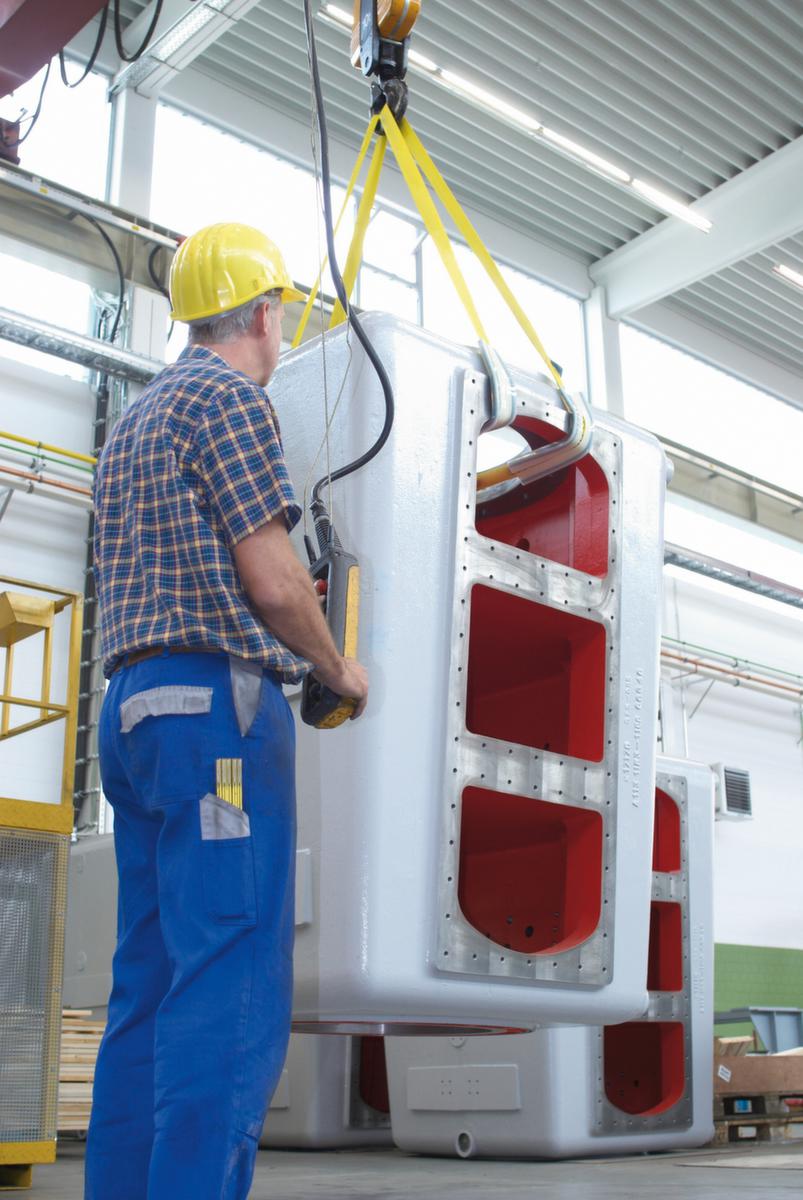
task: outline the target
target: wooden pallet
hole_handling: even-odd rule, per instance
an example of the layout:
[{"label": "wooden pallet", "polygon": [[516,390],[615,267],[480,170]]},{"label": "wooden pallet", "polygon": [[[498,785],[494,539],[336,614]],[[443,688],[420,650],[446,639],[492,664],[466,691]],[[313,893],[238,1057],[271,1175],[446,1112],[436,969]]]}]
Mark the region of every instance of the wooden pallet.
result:
[{"label": "wooden pallet", "polygon": [[64,1010],[63,1014],[59,1082],[58,1111],[58,1132],[85,1132],[88,1128],[91,1110],[92,1092],[98,1050],[105,1026],[105,1022],[93,1020],[90,1012],[86,1010]]},{"label": "wooden pallet", "polygon": [[781,1142],[793,1139],[799,1140],[803,1127],[803,1093],[790,1094],[766,1093],[716,1095],[714,1100],[715,1137],[712,1144],[719,1146],[741,1141]]}]

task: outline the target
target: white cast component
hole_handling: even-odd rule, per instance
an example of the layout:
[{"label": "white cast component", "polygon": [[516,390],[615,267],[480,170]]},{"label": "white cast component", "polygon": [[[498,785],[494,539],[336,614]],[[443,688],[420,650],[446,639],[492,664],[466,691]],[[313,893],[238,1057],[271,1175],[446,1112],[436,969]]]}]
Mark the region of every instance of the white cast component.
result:
[{"label": "white cast component", "polygon": [[394,1140],[403,1150],[442,1154],[560,1158],[701,1146],[713,1138],[713,912],[712,908],[713,778],[709,767],[673,759],[658,758],[656,824],[658,832],[653,890],[649,1007],[638,1021],[603,1028],[556,1027],[510,1038],[388,1038],[386,1044]]},{"label": "white cast component", "polygon": [[65,938],[63,1003],[67,1008],[104,1008],[108,1005],[112,984],[112,961],[117,939],[117,916],[118,882],[113,837],[108,834],[99,836],[93,834],[82,837],[70,847],[69,883]]},{"label": "white cast component", "polygon": [[[358,722],[322,734],[298,724],[299,849],[309,852],[313,919],[297,932],[294,1016],[299,1029],[389,1033],[394,1027],[486,1032],[553,1022],[622,1021],[644,1010],[652,832],[665,458],[654,438],[598,412],[592,450],[581,462],[474,511],[477,444],[491,405],[478,353],[381,314],[363,321],[393,381],[398,413],[389,443],[369,466],[333,487],[332,510],[339,536],[361,563],[360,656],[372,675],[368,713]],[[292,477],[298,489],[325,471],[325,456],[310,470],[323,436],[323,369],[319,340],[285,356],[271,384]],[[374,370],[343,328],[326,339],[326,376],[330,404],[344,387],[330,438],[333,468],[358,456],[374,441],[383,420],[383,399]],[[568,418],[550,380],[515,371],[516,429],[535,446],[564,435]]]},{"label": "white cast component", "polygon": [[392,1144],[387,1097],[387,1080],[382,1039],[294,1034],[291,1038],[284,1070],[267,1115],[260,1143],[262,1147],[322,1149]]}]

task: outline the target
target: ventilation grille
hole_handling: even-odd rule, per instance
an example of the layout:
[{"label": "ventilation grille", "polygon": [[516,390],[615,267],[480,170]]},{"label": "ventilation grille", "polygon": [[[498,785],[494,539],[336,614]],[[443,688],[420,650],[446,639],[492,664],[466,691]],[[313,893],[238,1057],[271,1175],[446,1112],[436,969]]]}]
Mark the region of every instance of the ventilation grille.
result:
[{"label": "ventilation grille", "polygon": [[713,769],[716,773],[716,816],[721,817],[748,818],[752,817],[752,808],[750,775],[748,771],[719,764],[714,764]]},{"label": "ventilation grille", "polygon": [[55,1140],[56,1126],[64,928],[69,838],[60,835],[0,829],[0,1044],[0,1143]]},{"label": "ventilation grille", "polygon": [[738,815],[752,816],[750,780],[749,772],[734,768],[724,767],[724,778],[725,805],[728,812]]}]

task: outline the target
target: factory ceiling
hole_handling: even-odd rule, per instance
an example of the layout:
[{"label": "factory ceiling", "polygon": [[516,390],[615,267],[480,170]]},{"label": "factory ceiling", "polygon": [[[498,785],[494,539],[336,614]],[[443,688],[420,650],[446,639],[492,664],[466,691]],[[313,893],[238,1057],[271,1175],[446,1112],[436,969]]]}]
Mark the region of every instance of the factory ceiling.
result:
[{"label": "factory ceiling", "polygon": [[[803,272],[803,6],[793,0],[578,0],[425,0],[412,45],[427,64],[411,68],[411,120],[463,204],[580,263],[610,291],[612,315],[637,318],[638,312],[659,299],[680,315],[799,376],[803,399],[803,290],[774,270],[779,264]],[[308,128],[311,100],[300,0],[262,0],[197,58],[191,71]],[[319,20],[319,50],[331,137],[357,150],[366,114],[367,84],[349,63],[347,30],[331,17]],[[460,91],[461,78],[500,103],[496,111],[479,96]],[[685,219],[667,219],[663,197],[680,204]],[[145,7],[143,0],[124,0],[124,13],[132,18]],[[708,233],[687,222],[712,222]]]}]

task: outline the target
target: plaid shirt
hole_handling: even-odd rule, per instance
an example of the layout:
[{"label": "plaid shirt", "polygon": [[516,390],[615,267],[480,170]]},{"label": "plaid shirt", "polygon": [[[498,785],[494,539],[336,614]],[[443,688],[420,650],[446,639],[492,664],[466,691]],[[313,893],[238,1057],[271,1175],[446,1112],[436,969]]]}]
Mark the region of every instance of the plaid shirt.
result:
[{"label": "plaid shirt", "polygon": [[99,604],[104,671],[108,676],[123,654],[153,646],[211,646],[275,670],[288,682],[298,681],[310,666],[283,646],[251,610],[231,553],[238,542],[281,513],[291,530],[301,515],[287,472],[276,417],[265,391],[204,346],[186,348],[177,362],[160,373],[119,421],[102,453],[95,482],[95,576]]}]

